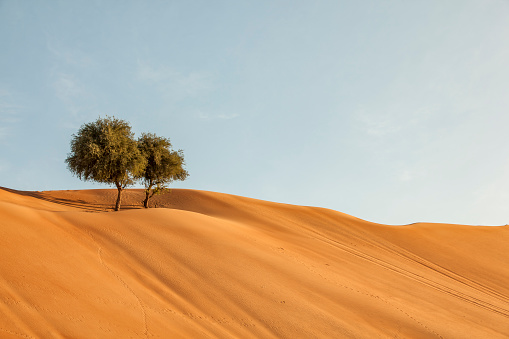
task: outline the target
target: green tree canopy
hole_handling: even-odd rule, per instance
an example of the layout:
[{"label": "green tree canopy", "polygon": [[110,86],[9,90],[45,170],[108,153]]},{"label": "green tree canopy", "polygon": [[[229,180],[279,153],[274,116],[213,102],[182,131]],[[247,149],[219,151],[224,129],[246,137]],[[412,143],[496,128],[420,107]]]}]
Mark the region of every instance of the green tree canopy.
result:
[{"label": "green tree canopy", "polygon": [[99,118],[95,122],[84,124],[74,136],[71,141],[71,151],[66,160],[69,169],[80,179],[87,181],[93,181],[115,185],[118,189],[118,195],[114,210],[119,211],[122,190],[133,183],[142,174],[147,162],[140,152],[130,126],[128,122],[112,117],[107,117],[103,119]]},{"label": "green tree canopy", "polygon": [[175,180],[184,180],[188,177],[188,173],[184,168],[184,158],[182,150],[176,151],[172,150],[172,146],[169,139],[163,137],[159,137],[152,133],[143,133],[138,140],[138,146],[140,151],[146,159],[147,163],[143,173],[140,178],[145,186],[145,194],[144,207],[148,209],[148,202],[150,198],[156,194],[160,193],[166,189],[168,184]]}]

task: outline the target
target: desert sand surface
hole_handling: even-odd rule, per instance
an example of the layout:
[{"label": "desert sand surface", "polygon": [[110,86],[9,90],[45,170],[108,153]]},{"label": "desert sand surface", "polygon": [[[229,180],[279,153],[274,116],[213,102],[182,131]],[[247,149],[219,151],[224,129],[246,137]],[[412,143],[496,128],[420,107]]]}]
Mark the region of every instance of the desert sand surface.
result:
[{"label": "desert sand surface", "polygon": [[151,209],[141,209],[143,190],[124,191],[123,210],[111,213],[117,190],[95,190],[28,192],[0,189],[0,338],[484,338],[509,338],[509,226],[492,227],[421,223],[403,226],[391,226],[372,223],[333,210],[280,204],[213,192],[177,189],[153,199]]}]

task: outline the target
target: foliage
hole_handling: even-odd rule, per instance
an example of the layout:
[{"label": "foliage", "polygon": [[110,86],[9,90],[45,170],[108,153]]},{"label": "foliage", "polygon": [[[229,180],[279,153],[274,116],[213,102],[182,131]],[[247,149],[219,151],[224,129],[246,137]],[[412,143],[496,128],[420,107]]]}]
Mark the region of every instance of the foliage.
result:
[{"label": "foliage", "polygon": [[182,150],[176,151],[172,150],[172,146],[168,138],[159,137],[152,133],[143,133],[138,140],[138,148],[146,160],[146,166],[140,178],[145,186],[145,194],[144,207],[148,208],[148,200],[155,195],[163,192],[167,189],[167,185],[173,181],[178,180],[185,180],[189,174],[184,168],[184,156]]},{"label": "foliage", "polygon": [[118,195],[115,210],[120,210],[121,191],[130,185],[134,184],[136,178],[140,176],[146,166],[146,160],[140,152],[130,126],[128,122],[112,117],[107,117],[103,119],[99,118],[95,122],[84,124],[73,137],[71,143],[71,151],[66,160],[69,169],[80,179],[87,181],[94,181],[102,183],[113,184],[117,187]]}]

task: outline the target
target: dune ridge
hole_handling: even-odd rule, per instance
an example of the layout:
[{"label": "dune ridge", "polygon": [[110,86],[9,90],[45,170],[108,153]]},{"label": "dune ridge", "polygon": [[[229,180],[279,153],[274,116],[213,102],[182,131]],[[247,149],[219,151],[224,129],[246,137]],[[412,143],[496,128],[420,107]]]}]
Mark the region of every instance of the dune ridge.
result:
[{"label": "dune ridge", "polygon": [[143,190],[127,190],[123,200],[123,211],[110,213],[116,190],[97,190],[25,192],[0,188],[0,338],[384,338],[509,338],[509,226],[492,227],[421,223],[403,226],[391,226],[372,223],[332,210],[275,203],[219,193],[180,189],[155,197],[151,203],[158,208],[142,209]]}]

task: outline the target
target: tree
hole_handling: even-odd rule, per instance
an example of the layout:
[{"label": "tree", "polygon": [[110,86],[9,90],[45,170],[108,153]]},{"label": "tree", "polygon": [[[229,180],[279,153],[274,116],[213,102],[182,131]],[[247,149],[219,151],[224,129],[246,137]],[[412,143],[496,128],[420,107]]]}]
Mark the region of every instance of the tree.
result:
[{"label": "tree", "polygon": [[103,119],[99,118],[94,122],[82,125],[77,134],[73,135],[71,142],[71,151],[66,160],[69,169],[80,179],[87,181],[93,181],[115,185],[118,191],[115,207],[115,211],[120,210],[121,196],[122,190],[133,184],[136,178],[140,176],[146,166],[146,159],[141,155],[128,122],[112,117],[107,117]]},{"label": "tree", "polygon": [[185,180],[189,174],[184,168],[184,158],[182,150],[176,151],[172,151],[172,146],[169,139],[157,136],[152,133],[143,133],[138,140],[138,146],[140,151],[146,159],[147,163],[143,173],[140,178],[145,186],[145,194],[144,207],[148,209],[148,202],[150,198],[157,194],[161,193],[166,190],[168,184],[175,180]]}]

